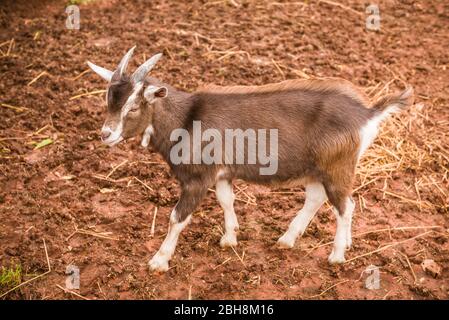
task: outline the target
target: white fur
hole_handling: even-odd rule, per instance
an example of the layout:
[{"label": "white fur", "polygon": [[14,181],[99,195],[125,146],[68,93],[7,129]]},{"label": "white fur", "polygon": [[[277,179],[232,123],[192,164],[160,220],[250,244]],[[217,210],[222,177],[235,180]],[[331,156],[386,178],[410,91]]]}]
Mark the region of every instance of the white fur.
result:
[{"label": "white fur", "polygon": [[151,125],[149,125],[145,130],[142,138],[141,145],[143,147],[147,148],[150,142],[151,136],[153,134],[154,130],[153,126]]},{"label": "white fur", "polygon": [[359,159],[372,143],[378,134],[379,124],[384,120],[392,113],[397,112],[398,108],[395,104],[389,106],[385,111],[369,120],[360,130],[359,133],[361,140],[361,142],[358,157]]},{"label": "white fur", "polygon": [[232,185],[226,180],[218,180],[216,184],[216,195],[219,202],[224,212],[225,228],[225,232],[223,236],[220,241],[220,246],[223,247],[236,246],[237,244],[236,232],[239,228],[238,220],[235,214],[234,207],[233,205],[235,197],[232,190]]},{"label": "white fur", "polygon": [[190,222],[191,216],[187,217],[183,222],[177,222],[176,215],[176,209],[173,209],[170,219],[170,225],[169,230],[166,237],[157,253],[153,257],[149,262],[149,267],[151,270],[163,272],[167,271],[170,268],[168,263],[172,256],[175,250],[179,236],[182,231],[187,225]]},{"label": "white fur", "polygon": [[321,183],[311,183],[306,186],[306,199],[303,208],[299,211],[296,216],[290,224],[288,229],[283,236],[279,238],[278,243],[279,248],[291,248],[293,247],[298,236],[302,235],[305,231],[310,222],[313,218],[318,210],[327,199],[326,193],[324,188]]},{"label": "white fur", "polygon": [[334,264],[339,263],[343,263],[346,261],[344,256],[345,250],[351,246],[351,227],[353,211],[355,207],[355,203],[349,196],[346,200],[346,208],[344,214],[340,215],[338,211],[334,208],[334,212],[336,216],[337,223],[337,227],[335,236],[333,249],[328,259],[329,263]]},{"label": "white fur", "polygon": [[137,102],[138,102],[138,96],[140,92],[143,87],[143,83],[138,83],[134,85],[134,86],[132,94],[129,96],[125,104],[122,109],[121,114],[121,119],[123,120],[131,109],[135,107]]},{"label": "white fur", "polygon": [[217,174],[216,177],[216,179],[217,181],[225,177],[225,176],[227,172],[225,169],[220,169]]},{"label": "white fur", "polygon": [[123,122],[121,119],[120,121],[115,129],[116,130],[111,129],[109,126],[105,125],[104,124],[101,130],[103,132],[111,133],[110,134],[107,139],[103,140],[103,144],[104,143],[111,147],[123,140],[122,134],[123,128]]}]

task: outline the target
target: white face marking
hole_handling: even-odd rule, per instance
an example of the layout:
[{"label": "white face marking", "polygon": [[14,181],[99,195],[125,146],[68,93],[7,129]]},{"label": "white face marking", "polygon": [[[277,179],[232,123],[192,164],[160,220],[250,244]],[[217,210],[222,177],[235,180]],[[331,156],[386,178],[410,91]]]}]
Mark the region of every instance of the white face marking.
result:
[{"label": "white face marking", "polygon": [[123,120],[131,109],[135,107],[138,99],[137,99],[140,92],[143,86],[143,83],[140,82],[140,83],[135,84],[133,92],[129,97],[126,102],[122,109],[121,114],[121,119]]},{"label": "white face marking", "polygon": [[135,85],[132,95],[131,93],[121,111],[120,118],[119,122],[114,130],[108,126],[104,125],[101,132],[111,132],[107,139],[103,140],[104,143],[111,147],[117,144],[123,140],[122,134],[123,132],[123,126],[124,120],[129,111],[136,105],[138,95],[143,86],[142,82]]},{"label": "white face marking", "polygon": [[290,224],[288,229],[284,235],[278,240],[278,245],[282,248],[291,248],[293,247],[298,236],[303,234],[316,213],[326,200],[327,196],[324,188],[321,183],[311,183],[306,185],[306,197],[305,202],[303,207],[297,214]]},{"label": "white face marking", "polygon": [[151,85],[145,89],[144,96],[147,101],[151,104],[154,100],[155,99],[154,94],[159,88],[155,86]]},{"label": "white face marking", "polygon": [[117,144],[123,140],[123,137],[121,136],[123,128],[123,124],[121,120],[115,130],[113,130],[109,127],[105,125],[102,128],[102,132],[109,132],[110,134],[107,139],[102,140],[103,142],[104,143],[111,147]]}]

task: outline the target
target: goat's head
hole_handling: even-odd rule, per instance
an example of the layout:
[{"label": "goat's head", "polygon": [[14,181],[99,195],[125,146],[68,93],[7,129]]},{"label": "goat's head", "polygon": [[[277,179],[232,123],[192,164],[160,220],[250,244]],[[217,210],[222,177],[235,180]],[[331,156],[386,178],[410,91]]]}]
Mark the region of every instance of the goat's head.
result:
[{"label": "goat's head", "polygon": [[130,76],[126,75],[127,66],[135,48],[134,46],[124,56],[115,71],[111,71],[96,65],[88,61],[87,63],[92,70],[108,82],[107,93],[106,97],[107,101],[107,116],[101,131],[101,138],[104,143],[110,146],[114,145],[125,139],[133,137],[141,134],[151,125],[152,119],[152,108],[157,99],[166,97],[167,93],[167,88],[150,85],[144,81],[147,75],[163,54],[156,54],[136,69],[134,73]]}]

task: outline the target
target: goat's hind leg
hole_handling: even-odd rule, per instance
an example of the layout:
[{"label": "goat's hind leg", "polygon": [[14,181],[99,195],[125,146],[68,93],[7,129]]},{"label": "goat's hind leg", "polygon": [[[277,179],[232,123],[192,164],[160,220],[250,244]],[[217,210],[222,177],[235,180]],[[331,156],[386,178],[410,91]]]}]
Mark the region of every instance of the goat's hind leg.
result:
[{"label": "goat's hind leg", "polygon": [[349,218],[349,227],[347,228],[346,241],[346,249],[350,249],[352,245],[352,221],[355,207],[355,203],[353,199],[350,197],[348,197],[349,201],[351,202],[349,205],[350,211],[348,212]]},{"label": "goat's hind leg", "polygon": [[224,212],[225,232],[220,241],[220,246],[225,247],[236,246],[237,244],[236,232],[239,228],[238,220],[235,214],[234,207],[234,201],[235,197],[232,190],[232,184],[230,181],[223,179],[217,181],[216,186],[216,196]]},{"label": "goat's hind leg", "polygon": [[334,206],[334,212],[336,216],[337,226],[334,240],[333,249],[330,255],[328,260],[330,264],[343,263],[346,261],[344,255],[346,249],[349,249],[352,243],[351,232],[351,228],[353,212],[355,207],[355,203],[349,195],[347,196],[340,196],[336,197],[332,196],[329,196],[331,202]]},{"label": "goat's hind leg", "polygon": [[326,200],[327,198],[325,190],[322,184],[318,182],[314,182],[306,185],[306,197],[305,202],[303,208],[299,211],[296,216],[290,224],[288,229],[284,235],[280,237],[277,243],[280,248],[291,248],[293,247],[298,236],[302,235],[305,231],[311,220],[312,220],[316,213]]}]

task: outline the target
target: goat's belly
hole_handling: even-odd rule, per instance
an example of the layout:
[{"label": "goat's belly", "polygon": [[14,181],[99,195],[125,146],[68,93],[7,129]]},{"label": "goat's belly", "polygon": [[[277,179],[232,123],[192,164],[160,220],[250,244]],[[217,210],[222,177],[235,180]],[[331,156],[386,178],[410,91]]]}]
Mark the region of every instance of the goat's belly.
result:
[{"label": "goat's belly", "polygon": [[234,178],[242,180],[246,182],[251,183],[267,186],[275,188],[295,188],[304,186],[314,180],[313,178],[309,177],[295,177],[283,179],[278,176],[262,176],[258,175],[254,176],[248,175],[235,175]]},{"label": "goat's belly", "polygon": [[303,178],[295,178],[289,179],[285,181],[276,181],[272,183],[271,182],[271,186],[278,188],[295,188],[304,186],[312,179],[305,177],[301,177]]}]

